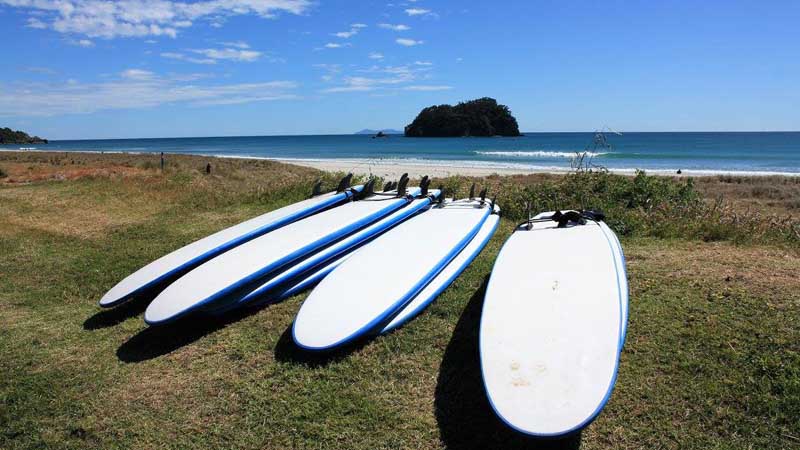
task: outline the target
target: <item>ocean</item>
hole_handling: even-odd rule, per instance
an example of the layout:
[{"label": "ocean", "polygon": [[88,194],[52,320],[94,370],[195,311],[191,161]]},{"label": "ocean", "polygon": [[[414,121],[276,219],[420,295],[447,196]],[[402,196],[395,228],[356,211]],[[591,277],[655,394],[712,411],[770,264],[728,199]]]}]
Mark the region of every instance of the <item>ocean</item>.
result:
[{"label": "ocean", "polygon": [[619,172],[632,172],[638,169],[661,173],[674,173],[680,170],[685,174],[767,174],[800,175],[800,132],[660,132],[644,133],[605,134],[609,146],[594,148],[593,142],[594,133],[529,133],[517,138],[406,138],[398,134],[376,140],[368,135],[332,135],[178,138],[51,141],[48,145],[1,145],[2,150],[17,150],[170,153],[294,160],[323,160],[328,159],[381,161],[414,164],[498,168],[515,168],[546,171],[568,171],[577,153],[588,150],[591,164]]}]

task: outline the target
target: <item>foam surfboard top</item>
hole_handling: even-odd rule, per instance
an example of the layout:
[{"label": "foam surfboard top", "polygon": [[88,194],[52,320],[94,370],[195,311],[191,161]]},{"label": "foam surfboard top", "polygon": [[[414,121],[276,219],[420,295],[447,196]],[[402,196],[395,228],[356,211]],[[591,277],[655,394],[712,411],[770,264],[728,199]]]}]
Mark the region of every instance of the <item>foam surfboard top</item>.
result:
[{"label": "foam surfboard top", "polygon": [[511,427],[523,433],[538,436],[560,436],[579,430],[594,419],[609,399],[616,377],[619,353],[624,331],[623,312],[627,293],[623,293],[615,239],[601,224],[589,220],[587,224],[557,228],[555,221],[535,222],[530,230],[524,226],[514,232],[504,245],[495,263],[486,292],[479,331],[480,361],[487,397],[497,415]]},{"label": "foam surfboard top", "polygon": [[457,256],[418,294],[382,329],[380,333],[386,333],[408,322],[421,312],[441,294],[469,265],[482,250],[494,234],[499,224],[500,219],[499,208],[496,204],[494,214],[487,217],[477,234]]},{"label": "foam surfboard top", "polygon": [[[212,257],[251,239],[281,226],[342,202],[352,195],[351,191],[339,192],[331,192],[316,196],[261,215],[215,233],[176,250],[150,263],[126,277],[108,291],[98,302],[101,307],[110,307],[119,304],[141,292],[170,279]],[[360,190],[362,186],[357,186],[352,189]]]},{"label": "foam surfboard top", "polygon": [[256,303],[280,299],[272,295],[273,291],[293,283],[297,279],[334,260],[342,257],[350,251],[367,241],[395,226],[410,217],[422,211],[431,203],[431,199],[439,196],[439,190],[429,190],[429,195],[423,198],[417,198],[407,205],[367,227],[317,252],[296,264],[290,266],[233,304],[221,310],[211,311],[216,313],[249,303]]},{"label": "foam surfboard top", "polygon": [[376,221],[411,201],[410,196],[418,195],[420,188],[408,189],[408,195],[403,197],[392,197],[377,195],[321,212],[258,237],[196,267],[163,290],[145,310],[145,321],[151,325],[162,324],[176,319],[189,312],[204,306],[222,306],[214,303],[236,300],[235,296],[239,291],[254,288],[267,276],[284,266],[318,249]]},{"label": "foam surfboard top", "polygon": [[[464,199],[438,205],[390,230],[356,252],[321,281],[302,305],[293,325],[293,336],[297,345],[308,350],[327,350],[347,343],[383,325],[449,263],[474,236],[491,211],[488,202]],[[376,266],[374,261],[388,261],[392,263]]]}]

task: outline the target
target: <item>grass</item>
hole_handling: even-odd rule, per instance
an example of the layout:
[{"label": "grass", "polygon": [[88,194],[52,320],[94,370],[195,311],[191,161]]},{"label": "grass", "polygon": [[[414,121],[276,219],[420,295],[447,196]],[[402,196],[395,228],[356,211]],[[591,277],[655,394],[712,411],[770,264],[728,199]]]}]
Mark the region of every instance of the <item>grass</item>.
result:
[{"label": "grass", "polygon": [[[30,153],[0,154],[7,177],[0,182],[0,431],[0,449],[49,448],[517,448],[528,447],[633,448],[792,448],[800,445],[800,292],[798,246],[788,233],[768,231],[775,217],[795,217],[789,200],[758,210],[752,194],[763,181],[696,180],[689,189],[683,181],[642,176],[638,178],[492,177],[476,181],[491,186],[508,215],[485,251],[423,315],[395,332],[326,357],[310,357],[295,349],[287,332],[304,294],[257,311],[236,312],[221,319],[187,319],[165,329],[147,329],[140,316],[146,304],[140,300],[113,310],[99,310],[95,302],[111,285],[147,262],[183,244],[262,212],[303,198],[320,172],[271,162],[212,159],[212,175],[203,173],[208,158],[171,156],[163,173],[157,156]],[[621,235],[628,262],[631,291],[630,320],[616,388],[606,410],[576,440],[543,444],[523,439],[500,424],[485,401],[478,364],[477,331],[485,282],[499,248],[524,210],[520,200],[533,201],[535,210],[576,203],[596,203],[609,211],[609,221]],[[753,202],[751,222],[731,218],[742,201]],[[473,179],[454,178],[443,183],[464,193]],[[710,218],[725,219],[727,225],[709,224]],[[325,175],[329,187],[336,177]]]}]

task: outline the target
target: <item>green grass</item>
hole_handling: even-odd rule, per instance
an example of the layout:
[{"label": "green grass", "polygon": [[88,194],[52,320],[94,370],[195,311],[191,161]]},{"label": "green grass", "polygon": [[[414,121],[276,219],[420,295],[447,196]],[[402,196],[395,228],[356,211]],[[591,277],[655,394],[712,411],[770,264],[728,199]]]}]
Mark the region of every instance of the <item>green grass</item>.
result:
[{"label": "green grass", "polygon": [[[205,158],[174,157],[164,174],[130,155],[56,156],[16,155],[4,164],[15,183],[0,184],[0,406],[0,449],[64,448],[504,448],[543,447],[508,430],[494,416],[485,399],[478,366],[477,335],[483,290],[495,256],[523,209],[512,201],[537,192],[556,193],[560,205],[571,202],[561,187],[576,180],[553,177],[491,178],[479,182],[505,188],[503,208],[510,214],[481,256],[420,316],[398,331],[324,357],[310,357],[293,347],[288,330],[304,294],[260,310],[240,312],[218,319],[190,319],[165,328],[148,329],[140,317],[146,303],[139,301],[111,310],[99,310],[95,301],[121,278],[162,254],[230,224],[303,198],[319,172],[272,163],[214,160],[212,176],[204,175]],[[714,207],[681,183],[651,178],[641,180],[596,179],[613,187],[604,194],[594,183],[583,193],[610,211],[610,220],[620,233],[628,261],[631,295],[629,328],[615,391],[603,414],[575,440],[548,445],[589,448],[797,448],[800,441],[800,282],[796,281],[800,260],[795,242],[773,233],[742,238],[741,220],[712,240],[698,232],[696,216],[671,217],[664,208],[712,214]],[[90,172],[61,182],[58,175],[28,184],[23,177],[76,166],[96,170],[113,164],[132,170],[126,175]],[[470,179],[445,179],[465,192]],[[534,207],[544,209],[549,197],[542,195]]]}]

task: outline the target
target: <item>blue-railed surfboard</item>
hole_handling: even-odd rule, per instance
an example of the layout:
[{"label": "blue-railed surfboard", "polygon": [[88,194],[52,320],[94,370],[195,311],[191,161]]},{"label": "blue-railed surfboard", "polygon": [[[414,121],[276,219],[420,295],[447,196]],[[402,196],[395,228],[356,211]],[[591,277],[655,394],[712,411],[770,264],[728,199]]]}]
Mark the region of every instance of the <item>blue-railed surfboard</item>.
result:
[{"label": "blue-railed surfboard", "polygon": [[151,325],[163,324],[200,308],[218,309],[239,299],[281,270],[324,247],[365,227],[408,204],[419,192],[420,188],[413,188],[398,194],[394,192],[382,192],[316,214],[256,238],[198,266],[165,288],[150,304],[145,312],[145,321]]},{"label": "blue-railed surfboard", "polygon": [[505,243],[497,258],[486,290],[479,332],[479,346],[482,375],[489,402],[497,415],[512,428],[525,434],[546,437],[562,436],[578,431],[595,419],[609,399],[614,386],[627,317],[627,284],[624,280],[624,261],[618,241],[609,228],[588,216],[570,212],[549,218],[545,215],[519,226]]},{"label": "blue-railed surfboard", "polygon": [[[433,279],[441,272],[476,235],[493,209],[488,201],[464,199],[444,202],[390,230],[356,252],[323,279],[311,293],[301,307],[292,328],[293,338],[297,345],[308,350],[328,350],[345,344],[364,335],[379,331]],[[391,264],[374,265],[376,261],[391,261]]]},{"label": "blue-railed surfboard", "polygon": [[411,217],[424,211],[441,192],[437,189],[423,193],[409,204],[367,227],[362,229],[339,241],[288,267],[237,301],[215,310],[209,312],[217,314],[245,305],[257,305],[279,301],[285,298],[285,289],[322,267],[332,262],[345,257],[351,252]]},{"label": "blue-railed surfboard", "polygon": [[[111,307],[122,303],[142,293],[159,290],[185,273],[204,262],[241,244],[285,225],[318,212],[345,202],[361,189],[361,186],[349,187],[351,174],[341,180],[337,190],[319,195],[315,195],[310,198],[261,215],[215,233],[176,250],[150,263],[126,277],[108,291],[99,301],[101,307]],[[320,186],[316,184],[314,194]]]}]

